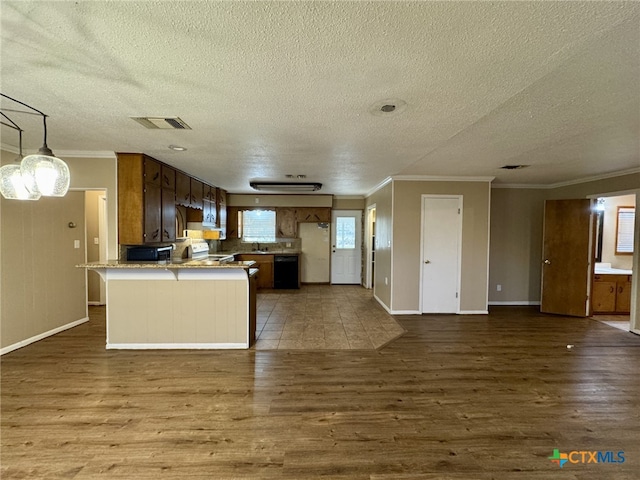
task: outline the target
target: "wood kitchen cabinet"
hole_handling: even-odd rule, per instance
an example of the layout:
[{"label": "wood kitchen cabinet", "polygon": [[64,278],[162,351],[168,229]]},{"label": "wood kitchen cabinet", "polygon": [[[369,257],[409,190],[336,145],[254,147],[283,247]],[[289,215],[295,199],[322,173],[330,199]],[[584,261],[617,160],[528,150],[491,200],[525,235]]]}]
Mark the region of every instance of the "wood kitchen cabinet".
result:
[{"label": "wood kitchen cabinet", "polygon": [[203,201],[202,220],[203,226],[212,227],[217,227],[217,218],[216,193],[217,188],[206,184],[204,184],[203,189]]},{"label": "wood kitchen cabinet", "polygon": [[283,207],[285,208],[276,208],[276,236],[279,238],[296,238],[297,234],[297,226],[296,209]]},{"label": "wood kitchen cabinet", "polygon": [[201,210],[203,209],[203,203],[204,183],[182,172],[178,171],[176,174],[176,203],[183,206]]},{"label": "wood kitchen cabinet", "polygon": [[274,285],[273,268],[274,260],[274,256],[269,254],[239,254],[234,257],[239,261],[255,261],[256,265],[253,266],[259,269],[257,280],[257,288],[273,289]]},{"label": "wood kitchen cabinet", "polygon": [[242,233],[239,228],[238,219],[239,207],[227,207],[226,212],[227,216],[226,225],[226,239],[234,239],[241,238]]},{"label": "wood kitchen cabinet", "polygon": [[175,169],[143,154],[118,153],[118,235],[120,244],[137,244],[159,242],[169,242],[175,240]]},{"label": "wood kitchen cabinet", "polygon": [[216,226],[221,229],[221,234],[220,239],[226,239],[227,221],[227,193],[224,189],[216,188],[216,199],[217,215]]},{"label": "wood kitchen cabinet", "polygon": [[296,216],[297,222],[303,223],[308,222],[331,222],[331,207],[303,207],[296,209]]},{"label": "wood kitchen cabinet", "polygon": [[598,274],[594,276],[592,292],[592,313],[597,314],[628,314],[630,311],[630,298],[632,275]]}]

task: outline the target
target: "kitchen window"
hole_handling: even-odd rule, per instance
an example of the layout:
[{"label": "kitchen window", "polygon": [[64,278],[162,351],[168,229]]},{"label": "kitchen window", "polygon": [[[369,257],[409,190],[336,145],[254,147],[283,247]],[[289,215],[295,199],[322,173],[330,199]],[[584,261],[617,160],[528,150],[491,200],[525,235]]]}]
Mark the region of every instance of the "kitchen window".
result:
[{"label": "kitchen window", "polygon": [[276,242],[276,214],[275,210],[242,210],[240,214],[239,222],[242,227],[242,240],[245,242]]}]

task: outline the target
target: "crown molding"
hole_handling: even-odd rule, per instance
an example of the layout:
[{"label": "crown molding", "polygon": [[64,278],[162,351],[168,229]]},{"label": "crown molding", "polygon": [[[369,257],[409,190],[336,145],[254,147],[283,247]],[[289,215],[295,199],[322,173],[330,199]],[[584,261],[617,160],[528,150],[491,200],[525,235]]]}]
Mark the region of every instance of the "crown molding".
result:
[{"label": "crown molding", "polygon": [[366,198],[372,195],[376,192],[384,187],[391,182],[392,182],[392,177],[388,177],[385,179],[364,195],[365,199]]},{"label": "crown molding", "polygon": [[444,182],[491,182],[497,177],[493,176],[439,176],[417,175],[399,175],[391,177],[393,181],[421,181]]},{"label": "crown molding", "polygon": [[548,186],[548,188],[556,188],[591,182],[611,178],[632,174],[640,173],[640,168],[636,166],[636,168],[614,172],[598,175],[562,182],[555,183]]},{"label": "crown molding", "polygon": [[581,184],[596,181],[628,175],[640,173],[640,167],[631,169],[593,176],[567,181],[550,184],[507,184],[493,183],[491,188],[516,189],[539,189],[546,190]]},{"label": "crown molding", "polygon": [[[72,158],[105,158],[116,159],[117,157],[115,151],[85,151],[71,150],[67,151],[63,150],[57,150],[53,153],[59,158],[63,157]],[[0,143],[0,149],[12,153],[19,154],[19,148],[15,146]],[[23,148],[23,155],[25,156],[37,153],[37,150],[27,150]]]}]

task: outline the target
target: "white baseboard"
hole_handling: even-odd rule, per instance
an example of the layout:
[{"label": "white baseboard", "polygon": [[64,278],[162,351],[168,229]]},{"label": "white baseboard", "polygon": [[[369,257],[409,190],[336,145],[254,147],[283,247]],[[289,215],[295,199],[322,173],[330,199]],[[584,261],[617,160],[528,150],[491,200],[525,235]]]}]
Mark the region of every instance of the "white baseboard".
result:
[{"label": "white baseboard", "polygon": [[488,310],[467,310],[465,311],[461,311],[457,314],[462,315],[486,315],[489,313]]},{"label": "white baseboard", "polygon": [[128,343],[124,344],[114,343],[106,343],[106,349],[140,350],[148,350],[183,349],[248,349],[249,347],[247,343]]},{"label": "white baseboard", "polygon": [[88,301],[87,304],[91,306],[102,306],[106,304],[98,301]]},{"label": "white baseboard", "polygon": [[637,335],[640,335],[640,330],[636,329],[631,329],[630,332]]},{"label": "white baseboard", "polygon": [[540,305],[540,301],[526,301],[522,300],[524,301],[501,301],[503,302],[496,301],[492,301],[488,302],[488,305],[501,306],[538,306]]},{"label": "white baseboard", "polygon": [[90,320],[87,316],[81,319],[64,325],[34,336],[16,343],[0,349],[0,356],[18,349],[33,343],[61,332],[77,326],[86,322]]}]

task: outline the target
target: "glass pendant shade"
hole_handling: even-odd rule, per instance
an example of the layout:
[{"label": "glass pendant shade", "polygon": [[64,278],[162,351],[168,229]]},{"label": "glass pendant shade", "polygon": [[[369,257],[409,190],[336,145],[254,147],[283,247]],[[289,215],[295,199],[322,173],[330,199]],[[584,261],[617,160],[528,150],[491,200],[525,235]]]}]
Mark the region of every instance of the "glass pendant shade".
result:
[{"label": "glass pendant shade", "polygon": [[4,198],[8,199],[29,200],[38,200],[42,195],[38,192],[30,192],[26,187],[23,180],[21,170],[21,166],[16,164],[9,165],[6,165],[0,168],[0,192]]},{"label": "glass pendant shade", "polygon": [[38,193],[44,196],[60,197],[66,195],[70,184],[70,172],[66,163],[56,157],[39,153],[37,154],[28,156],[23,159],[20,167],[23,180],[26,188],[29,192]]}]

